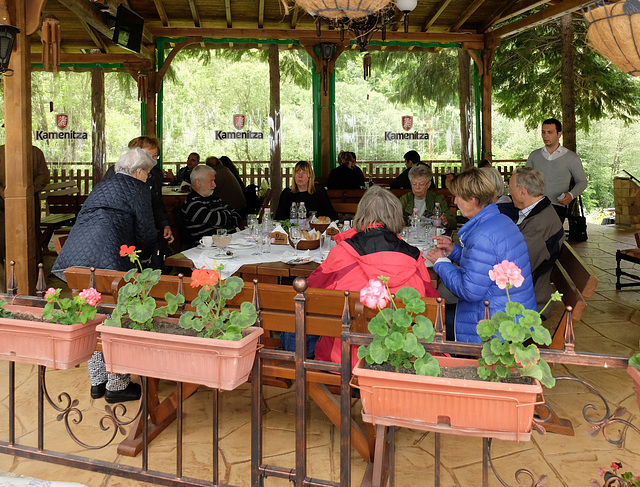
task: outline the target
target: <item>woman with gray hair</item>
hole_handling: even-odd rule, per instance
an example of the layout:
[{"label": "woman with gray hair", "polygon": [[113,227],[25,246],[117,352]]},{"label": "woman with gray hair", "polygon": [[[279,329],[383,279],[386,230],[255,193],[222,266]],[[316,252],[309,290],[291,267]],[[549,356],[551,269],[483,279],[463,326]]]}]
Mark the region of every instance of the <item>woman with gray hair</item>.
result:
[{"label": "woman with gray hair", "polygon": [[[404,226],[400,202],[391,192],[378,186],[374,186],[367,190],[359,203],[353,223],[353,228],[334,237],[337,244],[330,252],[327,258],[308,278],[309,287],[357,291],[368,285],[369,280],[382,275],[389,278],[388,284],[392,293],[405,286],[409,286],[417,290],[421,296],[438,297],[438,293],[431,285],[431,279],[420,250],[403,241],[398,235]],[[316,359],[339,362],[340,352],[340,340],[324,337],[318,342],[315,352]]]},{"label": "woman with gray hair", "polygon": [[[151,194],[146,185],[148,174],[157,162],[142,148],[134,148],[127,151],[119,160],[115,167],[115,175],[98,183],[87,198],[53,267],[52,272],[65,281],[64,270],[68,267],[92,267],[121,271],[126,271],[133,267],[128,257],[120,255],[121,245],[133,246],[142,251],[141,256],[142,260],[147,258],[156,240],[156,232],[151,202]],[[107,374],[101,352],[95,352],[93,357],[89,360],[89,371],[91,383],[91,396],[96,399],[106,394],[106,402],[113,403],[140,399],[140,385],[130,382],[128,375]]]},{"label": "woman with gray hair", "polygon": [[432,216],[437,202],[441,210],[441,218],[443,225],[449,229],[455,229],[458,225],[455,217],[451,211],[445,197],[434,191],[429,191],[432,184],[432,171],[430,167],[426,165],[413,165],[409,171],[408,176],[411,186],[411,192],[405,194],[400,197],[400,201],[405,221],[413,212],[414,208],[417,208],[419,216]]}]

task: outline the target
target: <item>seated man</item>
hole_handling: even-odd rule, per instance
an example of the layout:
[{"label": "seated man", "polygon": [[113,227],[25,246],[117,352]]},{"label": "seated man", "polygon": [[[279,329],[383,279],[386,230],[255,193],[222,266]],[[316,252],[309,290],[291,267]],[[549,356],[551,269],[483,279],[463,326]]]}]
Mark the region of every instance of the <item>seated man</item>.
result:
[{"label": "seated man", "polygon": [[404,160],[406,168],[401,174],[392,181],[390,185],[390,189],[410,189],[411,186],[408,175],[410,169],[415,165],[427,165],[423,162],[421,162],[420,156],[417,151],[411,150],[404,154]]},{"label": "seated man", "polygon": [[237,211],[231,208],[220,199],[212,195],[216,186],[216,171],[207,165],[197,165],[191,173],[191,186],[192,190],[186,199],[181,211],[185,230],[187,234],[181,236],[184,242],[183,247],[187,242],[191,247],[196,245],[202,236],[214,234],[217,228],[235,229],[240,223],[241,218]]},{"label": "seated man", "polygon": [[200,160],[200,154],[193,152],[190,153],[186,162],[186,166],[182,167],[178,172],[177,175],[170,184],[172,186],[181,186],[185,184],[187,185],[191,184],[190,175],[193,169],[199,164]]},{"label": "seated man", "polygon": [[243,190],[238,181],[230,170],[222,164],[217,157],[208,157],[206,160],[206,165],[214,169],[216,173],[216,196],[232,208],[241,212],[246,206],[246,202]]},{"label": "seated man", "polygon": [[[558,256],[565,237],[565,233],[561,222],[549,199],[544,194],[545,184],[543,172],[529,167],[519,167],[511,177],[509,185],[514,205],[520,210],[517,222],[518,227],[522,233],[527,244],[538,310],[542,309],[549,299],[552,291],[550,276],[553,265]],[[551,315],[551,304],[542,315],[546,318]]]}]

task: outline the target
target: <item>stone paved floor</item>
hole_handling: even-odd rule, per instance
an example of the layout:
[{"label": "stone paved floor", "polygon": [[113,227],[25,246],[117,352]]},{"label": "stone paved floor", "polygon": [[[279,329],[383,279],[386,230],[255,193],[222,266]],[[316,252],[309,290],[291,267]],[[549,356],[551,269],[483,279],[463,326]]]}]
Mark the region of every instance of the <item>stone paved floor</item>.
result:
[{"label": "stone paved floor", "polygon": [[[619,460],[640,475],[640,435],[630,429],[619,447],[608,443],[602,435],[590,437],[590,425],[582,418],[582,407],[591,402],[598,408],[588,414],[594,420],[603,416],[603,404],[578,383],[559,382],[555,389],[545,391],[545,396],[560,416],[571,419],[575,428],[575,437],[533,433],[529,442],[493,441],[494,465],[509,485],[517,485],[514,475],[518,468],[529,468],[537,477],[547,474],[551,486],[589,486],[590,478],[597,478],[598,468]],[[589,226],[589,241],[573,245],[578,252],[595,270],[600,280],[596,293],[589,301],[581,322],[576,327],[576,350],[628,355],[637,352],[640,338],[640,295],[637,288],[615,291],[615,249],[635,247],[632,230],[610,226]],[[246,384],[235,391],[221,394],[220,481],[225,484],[248,486],[250,477],[250,390]],[[291,468],[294,464],[294,389],[265,388],[266,413],[264,437],[265,463]],[[211,474],[211,436],[210,389],[202,388],[185,403],[184,475],[207,479]],[[396,486],[433,485],[433,434],[403,428],[396,435]],[[83,423],[72,427],[88,444],[106,441],[107,434],[98,428],[98,421],[104,412],[104,399],[92,400],[89,395],[86,365],[70,371],[48,371],[47,383],[52,396],[64,390],[80,401],[78,407],[84,416]],[[442,487],[481,485],[481,439],[442,435]],[[79,482],[91,487],[135,487],[149,484],[4,455],[0,455],[0,477],[3,471],[44,479]],[[575,367],[556,367],[553,375],[572,375],[588,381],[601,391],[611,407],[623,406],[628,410],[624,417],[640,428],[640,412],[631,388],[632,382],[624,370]],[[339,479],[339,434],[318,408],[311,405],[310,410],[311,423],[308,434],[309,456],[308,467],[310,476],[333,480]],[[19,444],[36,446],[35,412],[31,411],[36,393],[36,367],[17,364],[18,404],[17,432]],[[119,456],[113,447],[87,453],[70,439],[50,406],[45,406],[46,432],[44,447],[139,467],[141,459]],[[155,440],[150,447],[150,469],[171,472],[175,461],[174,441],[176,428],[174,424]],[[0,439],[7,440],[7,362],[0,362]],[[367,466],[354,450],[352,456],[352,485],[359,485]],[[269,486],[289,485],[287,481],[269,478],[264,483]],[[490,474],[490,486],[499,486],[499,482]],[[354,399],[354,415],[358,415],[359,402]],[[609,435],[615,438],[619,427],[613,427]],[[522,485],[530,485],[524,477]],[[163,385],[166,393],[170,384]]]}]

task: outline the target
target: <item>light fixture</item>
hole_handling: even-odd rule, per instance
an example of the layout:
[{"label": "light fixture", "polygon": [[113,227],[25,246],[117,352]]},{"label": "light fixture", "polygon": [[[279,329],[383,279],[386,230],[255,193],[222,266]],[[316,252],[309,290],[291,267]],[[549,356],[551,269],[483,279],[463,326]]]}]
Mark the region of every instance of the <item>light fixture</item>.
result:
[{"label": "light fixture", "polygon": [[5,74],[14,71],[8,68],[9,63],[15,39],[16,35],[20,32],[19,28],[10,25],[0,24],[0,74]]},{"label": "light fixture", "polygon": [[336,44],[332,43],[320,43],[319,46],[321,55],[321,59],[324,61],[323,72],[324,72],[323,79],[323,85],[325,96],[327,95],[328,91],[328,67],[329,63],[333,58],[335,54],[336,50]]},{"label": "light fixture", "polygon": [[404,14],[404,32],[407,33],[408,31],[408,17],[409,13],[413,11],[417,5],[417,0],[397,0],[396,3],[397,8]]}]

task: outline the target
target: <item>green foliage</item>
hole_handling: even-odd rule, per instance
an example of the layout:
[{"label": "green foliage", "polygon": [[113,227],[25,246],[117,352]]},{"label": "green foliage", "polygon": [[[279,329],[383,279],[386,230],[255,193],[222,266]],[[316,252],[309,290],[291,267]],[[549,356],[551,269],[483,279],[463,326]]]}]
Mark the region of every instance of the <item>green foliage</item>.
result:
[{"label": "green foliage", "polygon": [[[527,128],[539,127],[541,121],[552,116],[561,120],[562,94],[560,21],[556,20],[504,39],[497,50],[493,67],[493,85],[495,100],[499,103],[498,111],[511,119],[524,119]],[[581,18],[573,21],[574,39],[574,61],[576,120],[577,127],[588,132],[592,122],[613,116],[629,123],[640,115],[640,85],[636,79],[622,72],[586,45],[586,24]]]},{"label": "green foliage", "polygon": [[180,316],[179,324],[182,328],[197,330],[197,336],[208,338],[216,338],[226,340],[240,340],[242,336],[242,330],[256,323],[257,315],[255,307],[251,302],[242,302],[239,310],[230,311],[225,308],[227,301],[234,298],[244,288],[244,282],[241,278],[233,276],[225,280],[221,285],[219,280],[216,285],[212,286],[205,285],[201,287],[197,298],[191,302],[196,312],[188,311]]},{"label": "green foliage", "polygon": [[[50,288],[45,295],[47,303],[43,310],[42,317],[49,320],[53,323],[59,323],[65,325],[71,325],[80,323],[84,324],[95,317],[97,311],[95,305],[87,303],[85,297],[78,295],[71,298],[60,298],[61,288],[56,289]],[[100,294],[94,290],[99,300]],[[59,310],[54,309],[57,303]]]},{"label": "green foliage", "polygon": [[[639,370],[640,370],[640,353],[636,354],[638,355],[632,356],[629,360],[629,365]],[[640,341],[639,344],[640,346]]]},{"label": "green foliage", "polygon": [[435,332],[431,321],[422,314],[425,310],[425,305],[418,291],[409,287],[403,287],[397,291],[396,297],[402,300],[404,308],[384,308],[369,322],[368,329],[375,339],[367,346],[360,346],[358,350],[358,358],[363,358],[370,364],[380,364],[388,362],[398,371],[401,367],[407,369],[414,368],[418,375],[438,376],[440,368],[436,359],[426,352],[425,346],[417,339],[422,339],[427,343],[432,342],[435,337]]},{"label": "green foliage", "polygon": [[[511,369],[516,368],[521,375],[536,378],[546,387],[552,387],[556,384],[546,360],[540,358],[540,354],[536,344],[550,345],[551,341],[551,336],[548,330],[542,326],[540,315],[537,311],[527,310],[520,303],[508,301],[505,312],[494,313],[490,320],[483,320],[478,323],[476,330],[483,343],[481,357],[478,361],[478,373],[481,378],[497,381],[511,376]],[[550,302],[562,299],[558,292],[551,296]],[[530,339],[534,342],[525,345]]]},{"label": "green foliage", "polygon": [[0,318],[8,318],[10,319],[14,317],[12,312],[7,311],[3,308],[9,303],[5,300],[3,299],[1,300],[0,301]]}]

